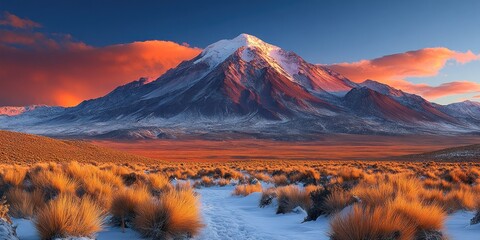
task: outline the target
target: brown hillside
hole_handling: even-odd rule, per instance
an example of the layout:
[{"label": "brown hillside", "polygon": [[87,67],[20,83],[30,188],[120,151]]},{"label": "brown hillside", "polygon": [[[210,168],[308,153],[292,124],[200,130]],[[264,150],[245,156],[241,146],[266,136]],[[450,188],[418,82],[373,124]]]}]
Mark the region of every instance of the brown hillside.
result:
[{"label": "brown hillside", "polygon": [[0,163],[13,164],[28,164],[40,162],[68,162],[72,161],[85,162],[103,162],[126,163],[136,163],[140,162],[147,163],[158,163],[158,161],[150,158],[138,156],[131,154],[109,149],[105,147],[98,146],[81,140],[59,140],[41,136],[34,135],[0,130]]}]

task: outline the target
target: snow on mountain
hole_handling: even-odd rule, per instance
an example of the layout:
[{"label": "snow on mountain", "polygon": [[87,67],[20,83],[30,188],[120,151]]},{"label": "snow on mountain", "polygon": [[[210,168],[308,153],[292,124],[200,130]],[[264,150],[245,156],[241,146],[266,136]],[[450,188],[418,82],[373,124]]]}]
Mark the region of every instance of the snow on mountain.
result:
[{"label": "snow on mountain", "polygon": [[200,54],[200,58],[194,61],[195,64],[202,62],[206,62],[212,69],[226,60],[230,56],[235,53],[238,49],[242,48],[243,50],[241,56],[242,60],[248,62],[253,60],[255,53],[251,51],[255,49],[263,55],[270,65],[274,67],[279,71],[284,71],[288,76],[293,78],[293,75],[298,73],[299,69],[298,63],[295,59],[289,58],[289,53],[276,46],[266,43],[254,36],[243,33],[231,40],[221,40],[206,47],[204,51]]},{"label": "snow on mountain", "polygon": [[454,115],[458,117],[462,116],[466,117],[470,117],[475,119],[480,120],[480,102],[466,100],[462,102],[449,104],[444,107],[450,112],[450,114]]},{"label": "snow on mountain", "polygon": [[194,61],[195,64],[200,63],[206,63],[212,68],[217,66],[240,49],[241,49],[241,59],[246,62],[254,60],[256,55],[261,57],[266,64],[289,79],[310,89],[316,90],[321,89],[327,91],[347,91],[356,85],[345,78],[339,78],[333,74],[321,67],[306,63],[306,62],[293,52],[286,51],[276,46],[266,43],[254,36],[246,34],[241,34],[235,38],[230,40],[222,40],[210,45],[200,54],[199,58]]},{"label": "snow on mountain", "polygon": [[394,97],[400,97],[398,98],[404,97],[407,95],[406,93],[402,91],[376,81],[369,79],[368,79],[358,85],[363,86],[383,94],[386,95],[388,95]]},{"label": "snow on mountain", "polygon": [[385,84],[372,80],[367,80],[365,81],[359,84],[359,85],[375,91],[382,94],[394,99],[396,103],[398,103],[422,115],[421,119],[430,121],[441,120],[453,123],[458,122],[455,118],[449,115],[444,111],[442,106],[431,103],[420,96],[413,94],[407,93],[401,90],[397,89]]}]

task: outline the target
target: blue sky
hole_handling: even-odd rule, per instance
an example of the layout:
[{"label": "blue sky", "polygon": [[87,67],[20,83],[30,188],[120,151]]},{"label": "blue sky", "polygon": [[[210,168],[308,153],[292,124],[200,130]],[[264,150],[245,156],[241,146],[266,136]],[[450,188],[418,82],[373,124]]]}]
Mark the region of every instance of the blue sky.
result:
[{"label": "blue sky", "polygon": [[145,40],[169,40],[182,43],[186,42],[194,46],[203,47],[220,39],[231,38],[243,32],[251,34],[289,50],[293,50],[309,61],[319,63],[330,63],[374,58],[382,55],[429,47],[441,46],[460,51],[470,50],[480,52],[480,32],[478,28],[480,24],[480,1],[454,1],[436,0],[414,1],[283,1],[163,1],[8,1],[2,0],[0,9],[33,19],[45,26],[52,32],[69,33],[77,39],[95,46],[99,46]]},{"label": "blue sky", "polygon": [[[257,36],[265,41],[295,52],[310,62],[325,64],[345,62],[354,62],[364,59],[372,59],[391,54],[432,47],[443,47],[460,52],[471,50],[475,55],[480,53],[480,13],[480,1],[457,1],[435,0],[413,1],[350,1],[341,0],[311,1],[288,1],[284,0],[246,1],[115,1],[16,1],[0,0],[0,12],[4,11],[39,22],[43,27],[39,31],[53,33],[68,33],[75,39],[95,47],[103,47],[116,44],[150,40],[167,40],[202,48],[220,39],[232,38],[241,33],[248,33]],[[429,77],[406,77],[405,79],[413,83],[425,83],[433,86],[459,80],[480,83],[480,62],[476,61],[460,64],[449,60],[445,67],[439,70],[438,75]],[[455,97],[440,98],[438,102],[445,103],[470,96],[463,94]],[[471,92],[471,97],[479,94]]]}]

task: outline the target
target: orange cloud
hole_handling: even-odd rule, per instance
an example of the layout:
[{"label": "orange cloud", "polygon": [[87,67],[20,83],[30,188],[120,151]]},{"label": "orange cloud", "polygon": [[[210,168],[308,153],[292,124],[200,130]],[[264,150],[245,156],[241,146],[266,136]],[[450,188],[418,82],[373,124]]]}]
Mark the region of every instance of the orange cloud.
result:
[{"label": "orange cloud", "polygon": [[403,90],[409,92],[421,95],[426,98],[433,99],[448,95],[479,91],[480,84],[472,82],[464,81],[445,83],[438,86],[432,86],[425,84],[413,84],[403,79],[410,77],[427,77],[436,76],[450,59],[463,64],[472,61],[480,59],[480,56],[470,51],[464,52],[459,52],[451,50],[447,48],[426,48],[418,50],[389,55],[371,60],[363,60],[351,63],[340,63],[326,66],[342,74],[356,82],[361,82],[367,79],[373,79]]},{"label": "orange cloud", "polygon": [[474,82],[466,81],[457,81],[445,83],[441,84],[437,86],[432,86],[425,84],[413,84],[406,81],[398,82],[397,87],[407,92],[415,93],[422,96],[428,99],[436,99],[445,96],[465,93],[480,92],[480,84]]},{"label": "orange cloud", "polygon": [[0,19],[0,25],[13,27],[16,28],[24,28],[22,29],[29,28],[37,28],[42,26],[38,23],[28,19],[23,19],[19,17],[8,12],[3,12],[3,13]]},{"label": "orange cloud", "polygon": [[0,106],[18,106],[36,104],[42,104],[68,106],[73,106],[85,99],[96,98],[104,95],[118,86],[142,77],[156,78],[182,61],[190,59],[199,54],[200,49],[187,47],[173,42],[163,41],[146,41],[100,47],[92,47],[80,42],[72,41],[69,35],[61,35],[55,39],[41,33],[29,33],[6,36],[4,30],[0,35],[0,87]]}]

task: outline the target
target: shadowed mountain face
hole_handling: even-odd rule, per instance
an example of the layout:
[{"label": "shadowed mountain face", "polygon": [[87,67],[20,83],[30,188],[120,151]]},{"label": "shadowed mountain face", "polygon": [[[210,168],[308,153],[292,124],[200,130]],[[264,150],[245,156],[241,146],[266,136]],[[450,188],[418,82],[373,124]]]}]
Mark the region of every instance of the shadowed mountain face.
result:
[{"label": "shadowed mountain face", "polygon": [[457,106],[444,106],[433,104],[418,96],[401,91],[371,80],[357,84],[327,68],[308,63],[296,54],[266,43],[251,35],[242,34],[233,39],[219,41],[209,46],[197,57],[181,64],[150,83],[143,79],[119,87],[104,97],[86,101],[75,107],[62,110],[57,109],[50,114],[35,114],[35,109],[13,117],[2,116],[1,128],[53,135],[78,135],[120,137],[176,137],[186,135],[205,135],[245,134],[259,137],[276,138],[280,135],[295,138],[330,132],[392,134],[422,132],[444,133],[453,132],[471,132],[479,130],[476,123],[480,106],[470,104],[459,111]]}]

